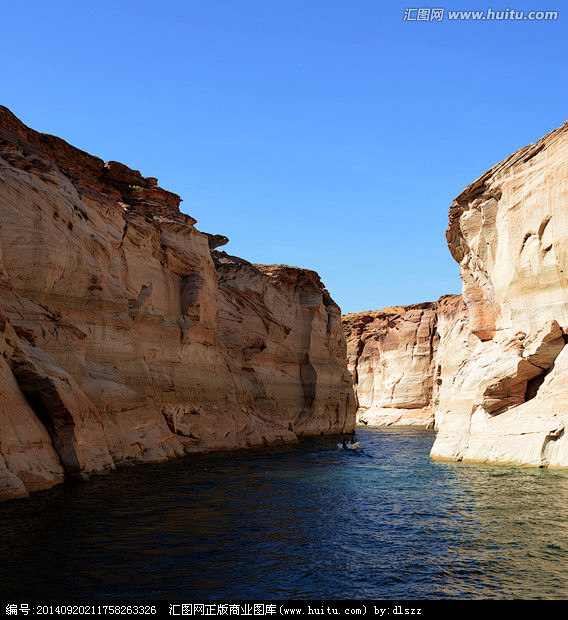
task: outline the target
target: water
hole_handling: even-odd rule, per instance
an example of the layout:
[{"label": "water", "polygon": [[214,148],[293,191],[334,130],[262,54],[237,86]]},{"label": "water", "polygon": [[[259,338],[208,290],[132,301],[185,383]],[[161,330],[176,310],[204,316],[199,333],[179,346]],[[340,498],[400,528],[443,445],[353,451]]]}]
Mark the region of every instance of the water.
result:
[{"label": "water", "polygon": [[358,451],[337,450],[337,438],[308,439],[295,446],[194,456],[165,463],[131,467],[92,479],[88,484],[66,485],[35,494],[29,499],[0,504],[0,598],[13,600],[68,599],[288,600],[293,599],[401,600],[468,599],[568,599],[568,472],[436,462],[428,457],[435,433],[419,429],[359,429],[357,433],[362,448]]}]

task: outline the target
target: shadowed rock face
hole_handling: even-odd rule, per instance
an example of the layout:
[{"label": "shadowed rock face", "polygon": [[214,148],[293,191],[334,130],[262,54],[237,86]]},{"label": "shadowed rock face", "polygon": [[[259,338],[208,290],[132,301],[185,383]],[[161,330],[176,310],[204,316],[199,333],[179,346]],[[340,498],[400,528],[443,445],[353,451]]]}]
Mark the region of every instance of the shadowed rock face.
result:
[{"label": "shadowed rock face", "polygon": [[459,262],[463,283],[463,296],[469,312],[470,334],[466,345],[462,347],[462,362],[448,378],[440,395],[436,416],[439,431],[432,453],[436,458],[522,464],[546,467],[568,467],[568,351],[566,347],[568,318],[568,123],[543,137],[535,144],[521,149],[495,166],[468,187],[452,204],[447,238],[452,255]]},{"label": "shadowed rock face", "polygon": [[363,424],[378,425],[415,425],[429,427],[434,425],[433,406],[436,400],[441,380],[443,366],[439,353],[445,351],[441,337],[447,339],[452,331],[465,320],[466,310],[460,295],[446,296],[435,302],[387,308],[383,310],[345,315],[342,320],[347,341],[348,365],[353,377],[358,400],[358,421]]},{"label": "shadowed rock face", "polygon": [[355,419],[355,398],[345,362],[345,343],[340,324],[340,312],[314,272],[301,269],[254,265],[214,250],[228,239],[196,230],[193,219],[179,211],[180,197],[159,187],[156,180],[116,162],[104,162],[57,139],[28,129],[8,109],[0,107],[0,382],[0,499],[7,499],[56,484],[69,477],[86,478],[92,472],[111,470],[125,461],[162,460],[201,450],[228,449],[295,441],[299,435],[352,431]]},{"label": "shadowed rock face", "polygon": [[[221,252],[213,254],[219,277],[219,339],[237,365],[237,372],[250,381],[255,404],[284,426],[291,428],[296,435],[302,435],[342,433],[346,430],[346,411],[350,416],[350,428],[354,426],[355,398],[350,376],[346,369],[346,346],[341,324],[341,312],[324,288],[316,272],[294,267],[271,265],[253,265]],[[289,411],[299,412],[291,419]]]}]

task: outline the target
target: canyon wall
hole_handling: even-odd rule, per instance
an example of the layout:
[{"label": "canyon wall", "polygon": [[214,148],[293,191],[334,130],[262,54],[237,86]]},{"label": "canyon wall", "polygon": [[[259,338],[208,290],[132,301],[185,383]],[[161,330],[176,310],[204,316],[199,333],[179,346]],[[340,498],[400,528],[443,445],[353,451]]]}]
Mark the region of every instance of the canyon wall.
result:
[{"label": "canyon wall", "polygon": [[348,366],[356,388],[358,403],[357,419],[359,423],[382,426],[400,425],[435,426],[434,410],[442,380],[453,361],[448,356],[447,347],[450,339],[457,341],[467,330],[467,313],[461,295],[447,295],[434,302],[387,308],[382,310],[343,315],[343,323],[347,341]]},{"label": "canyon wall", "polygon": [[463,283],[462,296],[446,296],[435,302],[342,317],[347,338],[349,368],[357,388],[359,422],[378,425],[415,424],[437,428],[432,458],[558,468],[568,468],[568,310],[568,123],[531,145],[523,148],[490,169],[461,193],[450,208],[447,238],[450,251],[459,265]]},{"label": "canyon wall", "polygon": [[345,361],[346,352],[340,312],[314,271],[290,267],[254,265],[216,250],[227,238],[198,231],[192,218],[179,211],[180,197],[159,187],[157,181],[116,162],[104,162],[55,137],[30,130],[8,110],[0,106],[0,399],[0,500],[21,497],[71,478],[87,478],[92,472],[109,471],[126,462],[164,460],[197,451],[257,446],[296,441],[299,435],[352,432],[355,421],[355,397]]},{"label": "canyon wall", "polygon": [[568,467],[568,349],[565,345],[568,338],[568,123],[543,137],[535,144],[522,148],[492,168],[464,190],[451,205],[447,238],[451,253],[460,266],[464,300],[468,308],[470,336],[461,353],[462,361],[443,384],[435,414],[439,431],[432,452],[433,458],[508,463],[555,468]]}]

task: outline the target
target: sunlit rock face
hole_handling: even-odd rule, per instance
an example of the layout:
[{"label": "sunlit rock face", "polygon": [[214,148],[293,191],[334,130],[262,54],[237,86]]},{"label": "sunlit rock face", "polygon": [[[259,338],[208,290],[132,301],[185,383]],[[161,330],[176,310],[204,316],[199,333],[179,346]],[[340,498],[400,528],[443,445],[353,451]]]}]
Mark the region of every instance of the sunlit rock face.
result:
[{"label": "sunlit rock face", "polygon": [[[461,325],[467,312],[460,295],[442,297],[439,301],[406,306],[392,307],[377,311],[352,314],[343,316],[343,325],[347,340],[348,364],[356,389],[358,401],[358,423],[381,426],[400,425],[434,426],[433,405],[437,397],[442,371],[450,361],[445,359],[448,354],[439,333],[445,338],[454,337],[455,323]],[[438,357],[444,357],[443,363]]]},{"label": "sunlit rock face", "polygon": [[460,265],[463,282],[463,297],[469,311],[469,335],[461,341],[462,362],[443,380],[435,412],[438,433],[432,452],[434,458],[519,464],[555,468],[568,467],[568,351],[566,347],[568,324],[568,123],[531,145],[523,148],[495,166],[464,190],[452,204],[447,237],[451,253]]},{"label": "sunlit rock face", "polygon": [[568,468],[568,348],[568,169],[568,123],[535,143],[514,153],[467,187],[451,206],[447,236],[450,251],[460,266],[463,287],[462,296],[447,296],[436,302],[343,316],[348,349],[348,363],[358,395],[358,422],[377,425],[414,424],[434,427],[438,431],[432,451],[433,458],[558,468]]},{"label": "sunlit rock face", "polygon": [[193,219],[179,211],[180,197],[159,187],[156,180],[116,162],[104,162],[56,138],[30,130],[5,108],[0,107],[0,382],[0,499],[19,497],[70,478],[87,478],[91,472],[109,471],[124,462],[164,460],[197,451],[257,446],[296,441],[298,436],[352,431],[355,421],[355,399],[345,359],[345,343],[338,309],[315,273],[304,269],[254,265],[215,250],[228,238],[199,232]]}]

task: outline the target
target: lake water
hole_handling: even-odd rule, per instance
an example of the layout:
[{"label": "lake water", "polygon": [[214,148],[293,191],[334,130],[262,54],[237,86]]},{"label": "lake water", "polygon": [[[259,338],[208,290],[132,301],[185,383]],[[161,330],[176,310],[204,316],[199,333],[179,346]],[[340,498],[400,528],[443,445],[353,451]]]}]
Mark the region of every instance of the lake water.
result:
[{"label": "lake water", "polygon": [[428,458],[435,432],[418,429],[359,429],[360,451],[338,450],[336,438],[306,439],[292,446],[194,456],[165,463],[141,465],[94,477],[86,484],[66,485],[32,495],[29,499],[0,504],[0,598],[17,600],[66,599],[288,600],[292,599],[379,600],[494,599],[568,599],[568,472],[437,462]]}]

